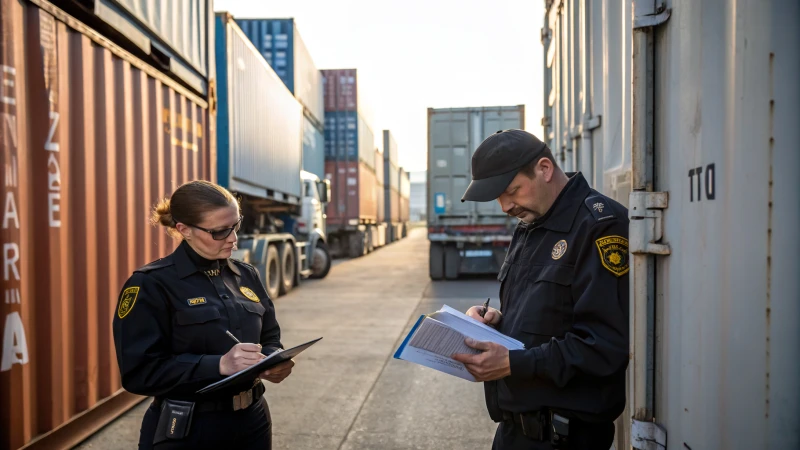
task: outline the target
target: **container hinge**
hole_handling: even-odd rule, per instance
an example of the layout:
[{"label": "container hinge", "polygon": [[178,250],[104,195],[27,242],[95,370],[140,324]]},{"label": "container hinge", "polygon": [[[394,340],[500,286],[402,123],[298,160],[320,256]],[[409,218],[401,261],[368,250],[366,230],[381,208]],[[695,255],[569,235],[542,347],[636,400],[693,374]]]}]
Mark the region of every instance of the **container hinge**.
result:
[{"label": "container hinge", "polygon": [[550,116],[543,116],[541,120],[541,125],[544,126],[550,126],[551,124],[551,120]]},{"label": "container hinge", "polygon": [[551,33],[550,29],[546,27],[542,27],[540,31],[540,40],[543,45],[545,41],[551,38]]},{"label": "container hinge", "polygon": [[601,126],[601,115],[599,115],[592,117],[587,114],[584,118],[583,129],[585,131],[593,130]]},{"label": "container hinge", "polygon": [[665,8],[653,15],[640,15],[635,16],[634,20],[633,29],[640,29],[645,28],[656,27],[661,25],[667,22],[670,17],[671,13],[671,8]]},{"label": "container hinge", "polygon": [[672,252],[668,243],[658,243],[662,239],[663,229],[663,218],[662,213],[668,206],[668,192],[655,192],[635,191],[630,193],[629,200],[629,216],[630,220],[629,233],[629,249],[632,254],[645,254],[668,255]]},{"label": "container hinge", "polygon": [[665,450],[667,438],[666,430],[657,424],[653,422],[640,421],[633,419],[631,430],[631,447],[644,450]]}]

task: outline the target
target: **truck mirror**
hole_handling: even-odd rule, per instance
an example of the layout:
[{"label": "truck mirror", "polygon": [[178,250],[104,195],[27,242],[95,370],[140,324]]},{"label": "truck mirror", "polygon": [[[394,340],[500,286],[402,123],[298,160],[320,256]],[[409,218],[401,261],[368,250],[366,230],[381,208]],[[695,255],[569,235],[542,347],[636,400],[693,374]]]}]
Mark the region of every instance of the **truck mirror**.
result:
[{"label": "truck mirror", "polygon": [[323,203],[328,203],[331,196],[330,180],[325,179],[319,182],[320,192],[320,201]]}]

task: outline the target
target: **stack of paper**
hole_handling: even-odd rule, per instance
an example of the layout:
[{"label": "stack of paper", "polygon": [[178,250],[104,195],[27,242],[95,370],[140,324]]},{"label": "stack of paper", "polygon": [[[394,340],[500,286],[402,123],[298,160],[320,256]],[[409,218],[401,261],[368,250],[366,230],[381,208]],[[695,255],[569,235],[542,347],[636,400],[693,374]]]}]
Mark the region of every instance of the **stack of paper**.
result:
[{"label": "stack of paper", "polygon": [[444,305],[439,311],[428,315],[422,315],[396,351],[394,358],[408,361],[465,379],[475,381],[474,377],[468,372],[462,363],[453,360],[450,356],[457,353],[476,354],[480,352],[467,346],[464,341],[467,337],[478,341],[493,342],[503,346],[510,350],[519,350],[524,349],[524,345],[519,341],[504,335],[493,328],[479,322],[448,306]]}]

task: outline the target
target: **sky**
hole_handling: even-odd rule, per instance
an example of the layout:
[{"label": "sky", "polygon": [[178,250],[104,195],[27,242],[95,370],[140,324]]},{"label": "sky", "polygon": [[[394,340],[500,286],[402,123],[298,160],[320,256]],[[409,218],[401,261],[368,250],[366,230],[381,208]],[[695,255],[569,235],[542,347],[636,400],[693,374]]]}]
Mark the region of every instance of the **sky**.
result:
[{"label": "sky", "polygon": [[543,50],[539,35],[544,19],[544,0],[382,0],[291,0],[275,1],[253,0],[214,0],[215,11],[228,11],[236,18],[294,18],[301,36],[318,69],[357,68],[359,89],[365,93],[373,112],[373,130],[378,140],[382,129],[390,129],[398,144],[400,165],[409,171],[427,170],[427,108],[512,105],[524,104],[527,108],[525,129],[540,136],[543,105]]}]

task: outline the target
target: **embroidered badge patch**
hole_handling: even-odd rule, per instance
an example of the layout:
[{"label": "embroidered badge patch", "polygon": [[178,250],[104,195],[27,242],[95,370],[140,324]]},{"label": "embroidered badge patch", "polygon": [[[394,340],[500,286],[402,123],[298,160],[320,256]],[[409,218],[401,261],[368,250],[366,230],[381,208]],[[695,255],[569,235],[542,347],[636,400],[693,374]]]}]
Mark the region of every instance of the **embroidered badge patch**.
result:
[{"label": "embroidered badge patch", "polygon": [[260,302],[260,300],[256,294],[249,288],[245,287],[240,287],[240,291],[250,300],[254,302]]},{"label": "embroidered badge patch", "polygon": [[194,306],[208,303],[204,297],[201,297],[197,298],[192,298],[187,300],[189,306]]},{"label": "embroidered badge patch", "polygon": [[557,260],[561,258],[566,252],[568,246],[566,240],[560,240],[554,246],[551,253],[552,259]]},{"label": "embroidered badge patch", "polygon": [[125,289],[121,295],[118,308],[118,316],[121,320],[128,315],[132,309],[138,296],[138,293],[141,287],[130,287]]},{"label": "embroidered badge patch", "polygon": [[629,271],[628,250],[628,239],[618,236],[607,236],[596,240],[596,244],[599,250],[602,265],[611,272],[618,277],[624,275]]}]

